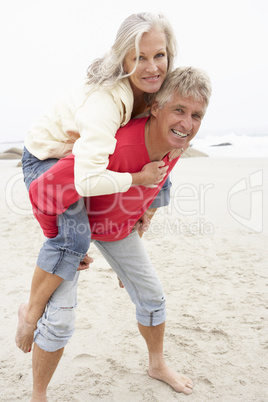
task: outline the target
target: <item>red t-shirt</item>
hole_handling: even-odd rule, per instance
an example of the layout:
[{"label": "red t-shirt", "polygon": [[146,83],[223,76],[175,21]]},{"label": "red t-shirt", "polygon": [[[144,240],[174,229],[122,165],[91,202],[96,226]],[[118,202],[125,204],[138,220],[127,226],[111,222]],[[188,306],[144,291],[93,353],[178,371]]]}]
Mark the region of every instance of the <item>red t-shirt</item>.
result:
[{"label": "red t-shirt", "polygon": [[[88,215],[93,239],[105,241],[115,241],[125,238],[131,231],[136,223],[151,204],[165,182],[165,178],[157,187],[152,189],[144,186],[134,186],[125,192],[84,198]],[[74,155],[71,154],[58,162],[48,171],[32,182],[29,192],[35,215],[47,237],[55,237],[58,232],[56,222],[56,216],[64,211],[81,197],[74,188]],[[145,144],[145,124],[148,118],[132,119],[126,126],[119,129],[116,135],[117,143],[114,154],[110,155],[108,169],[113,171],[134,173],[140,171],[144,165],[150,162],[149,156]],[[170,161],[166,155],[163,160],[168,167],[168,175],[179,158]]]}]

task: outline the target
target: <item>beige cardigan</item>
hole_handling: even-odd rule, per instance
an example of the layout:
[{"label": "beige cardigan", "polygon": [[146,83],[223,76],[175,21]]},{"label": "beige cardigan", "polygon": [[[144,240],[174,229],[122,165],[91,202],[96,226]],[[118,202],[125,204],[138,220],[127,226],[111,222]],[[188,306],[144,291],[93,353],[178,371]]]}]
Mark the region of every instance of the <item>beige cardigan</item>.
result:
[{"label": "beige cardigan", "polygon": [[97,89],[89,86],[83,82],[63,96],[49,112],[43,115],[28,132],[25,142],[26,148],[36,157],[41,160],[49,158],[62,158],[73,152],[75,156],[75,183],[78,193],[83,196],[90,196],[108,194],[127,191],[131,185],[132,179],[130,173],[120,173],[107,170],[109,154],[113,154],[116,144],[115,134],[119,127],[127,124],[130,119],[133,107],[133,94],[128,79],[124,79],[112,90]]}]

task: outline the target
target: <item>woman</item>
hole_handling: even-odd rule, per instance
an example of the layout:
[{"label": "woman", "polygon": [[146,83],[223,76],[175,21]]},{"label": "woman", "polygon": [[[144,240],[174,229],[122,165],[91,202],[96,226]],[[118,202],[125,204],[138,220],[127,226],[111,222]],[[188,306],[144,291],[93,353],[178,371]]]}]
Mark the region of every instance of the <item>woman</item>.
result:
[{"label": "woman", "polygon": [[[78,193],[83,196],[100,195],[127,191],[131,185],[153,186],[162,181],[166,174],[166,169],[161,162],[153,162],[145,166],[142,171],[134,174],[112,172],[106,169],[109,155],[114,152],[116,141],[114,137],[118,128],[125,125],[130,119],[149,110],[150,102],[150,94],[156,93],[160,88],[167,74],[172,71],[174,58],[176,51],[176,43],[173,32],[168,22],[162,15],[149,13],[131,14],[119,28],[114,45],[104,57],[93,62],[89,68],[86,82],[70,92],[56,104],[52,111],[42,117],[30,131],[26,139],[23,160],[23,168],[27,190],[35,178],[48,169],[61,158],[73,152],[75,156],[75,183]],[[90,230],[83,200],[80,200],[59,217],[57,236],[46,240],[40,251],[33,277],[29,302],[20,306],[19,313],[19,322],[16,338],[16,344],[24,352],[30,352],[37,321],[42,314],[47,301],[63,279],[72,280],[78,267],[82,269],[89,266],[92,259],[86,255],[90,242]]]}]

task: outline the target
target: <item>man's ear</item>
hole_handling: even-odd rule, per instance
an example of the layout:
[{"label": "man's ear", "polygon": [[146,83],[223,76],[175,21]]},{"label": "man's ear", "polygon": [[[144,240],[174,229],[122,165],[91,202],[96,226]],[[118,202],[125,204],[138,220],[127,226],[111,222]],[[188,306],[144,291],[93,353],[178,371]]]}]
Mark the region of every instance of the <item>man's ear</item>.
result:
[{"label": "man's ear", "polygon": [[157,113],[157,112],[159,109],[158,102],[154,101],[151,107],[151,116],[152,114],[155,118]]}]

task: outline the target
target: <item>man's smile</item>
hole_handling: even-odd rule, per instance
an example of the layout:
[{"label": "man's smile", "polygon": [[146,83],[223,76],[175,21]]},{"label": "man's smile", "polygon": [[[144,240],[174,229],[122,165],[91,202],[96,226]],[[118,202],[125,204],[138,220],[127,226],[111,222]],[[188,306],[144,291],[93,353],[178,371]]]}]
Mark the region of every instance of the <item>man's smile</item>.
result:
[{"label": "man's smile", "polygon": [[172,131],[177,137],[181,138],[185,138],[190,134],[183,133],[176,130],[172,129]]}]

